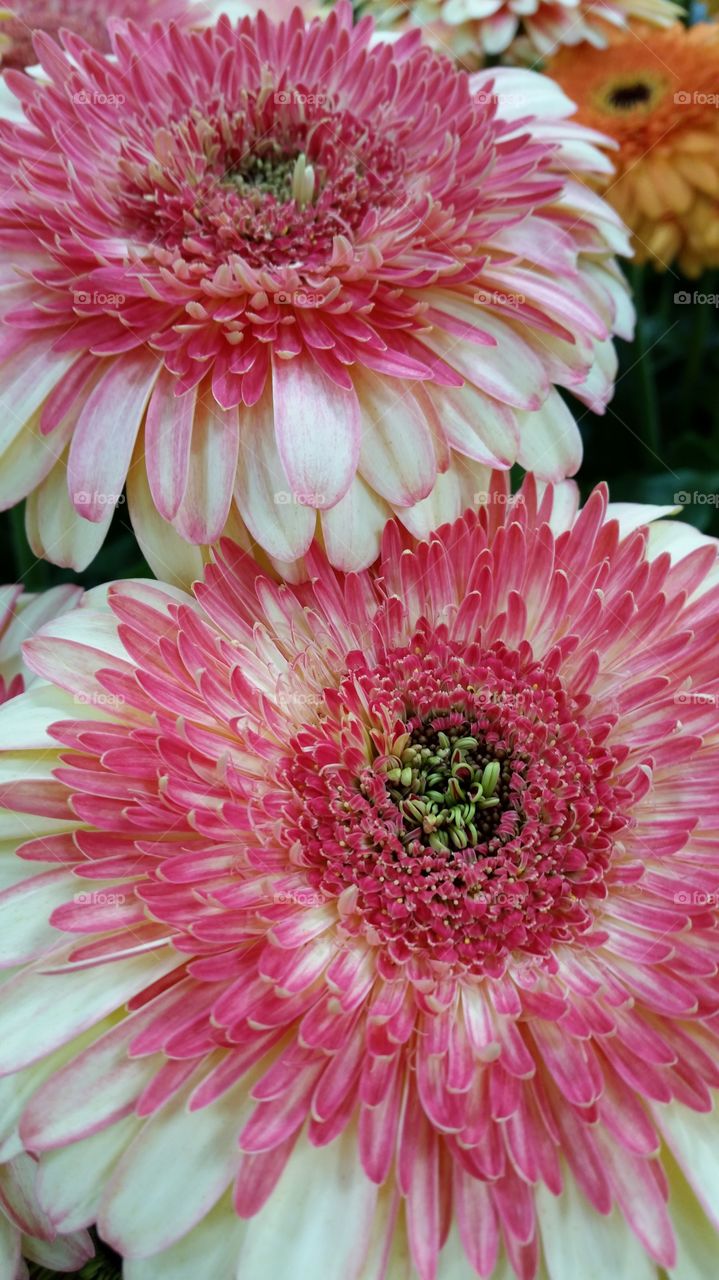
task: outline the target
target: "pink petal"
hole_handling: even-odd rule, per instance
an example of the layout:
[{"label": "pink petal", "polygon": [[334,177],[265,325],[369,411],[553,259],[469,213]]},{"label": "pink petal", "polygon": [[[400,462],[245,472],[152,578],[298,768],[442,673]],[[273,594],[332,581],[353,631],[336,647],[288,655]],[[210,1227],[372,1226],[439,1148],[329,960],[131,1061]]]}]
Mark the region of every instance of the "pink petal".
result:
[{"label": "pink petal", "polygon": [[293,360],[273,360],[273,396],[278,450],[291,492],[297,500],[316,508],[329,509],[345,495],[355,474],[359,458],[361,429],[359,406],[356,393],[342,390],[324,376],[310,359],[300,356]]}]

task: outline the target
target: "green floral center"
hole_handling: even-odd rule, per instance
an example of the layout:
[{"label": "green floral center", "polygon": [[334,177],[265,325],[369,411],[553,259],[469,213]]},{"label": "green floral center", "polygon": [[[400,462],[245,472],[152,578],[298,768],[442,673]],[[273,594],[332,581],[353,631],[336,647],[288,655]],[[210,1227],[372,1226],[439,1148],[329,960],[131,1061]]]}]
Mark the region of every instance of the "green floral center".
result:
[{"label": "green floral center", "polygon": [[408,844],[418,840],[439,852],[472,847],[489,838],[496,829],[504,809],[503,801],[508,795],[512,764],[502,748],[493,753],[463,727],[449,732],[435,731],[428,726],[413,732],[400,754],[388,756],[380,764],[389,786],[389,793],[404,818],[403,843]]}]

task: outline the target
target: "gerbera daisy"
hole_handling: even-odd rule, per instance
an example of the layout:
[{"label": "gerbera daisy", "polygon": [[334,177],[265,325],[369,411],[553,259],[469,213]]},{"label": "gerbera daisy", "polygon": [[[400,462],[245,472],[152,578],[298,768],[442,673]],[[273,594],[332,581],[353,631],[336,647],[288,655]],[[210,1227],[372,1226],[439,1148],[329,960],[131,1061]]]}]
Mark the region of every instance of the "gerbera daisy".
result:
[{"label": "gerbera daisy", "polygon": [[616,179],[605,180],[606,196],[634,232],[637,260],[651,260],[660,270],[676,259],[684,273],[694,276],[719,263],[719,26],[700,23],[688,29],[679,24],[662,33],[645,28],[616,35],[607,51],[599,52],[585,46],[570,53],[561,51],[546,70],[579,105],[579,119],[608,133],[618,144]]},{"label": "gerbera daisy", "polygon": [[116,29],[114,64],[69,35],[66,57],[45,37],[36,39],[49,86],[8,73],[26,108],[27,127],[2,123],[0,148],[13,173],[0,214],[0,246],[4,252],[0,388],[17,406],[0,439],[0,501],[28,495],[28,533],[35,553],[79,569],[100,546],[127,475],[130,515],[154,571],[179,581],[198,576],[205,547],[227,531],[285,565],[303,557],[319,528],[332,563],[347,569],[364,567],[376,557],[382,525],[393,510],[417,534],[460,512],[463,459],[506,469],[516,460],[549,479],[575,472],[582,454],[579,432],[553,385],[565,386],[600,411],[611,394],[616,361],[609,333],[632,329],[626,286],[609,251],[627,248],[619,219],[575,177],[610,171],[595,134],[567,120],[574,108],[549,79],[509,69],[471,79],[411,37],[371,48],[372,23],[353,25],[349,5],[306,26],[299,10],[278,26],[260,16],[194,33]]},{"label": "gerbera daisy", "polygon": [[156,20],[197,21],[210,11],[204,6],[197,8],[192,0],[14,0],[0,9],[0,68],[23,68],[38,62],[33,43],[33,32],[42,31],[57,38],[62,29],[73,31],[104,52],[111,51],[107,22],[114,18],[132,19],[145,26]]},{"label": "gerbera daisy", "polygon": [[[57,1271],[76,1271],[95,1251],[85,1230],[59,1236],[57,1229],[39,1204],[36,1192],[37,1163],[23,1151],[16,1137],[5,1134],[0,1146],[0,1275],[3,1280],[22,1280],[28,1276],[23,1257]],[[24,692],[27,680],[35,679],[23,664],[21,652],[22,643],[47,622],[77,605],[83,593],[81,589],[71,586],[59,586],[39,595],[24,594],[21,585],[0,586],[0,704]],[[0,882],[4,891],[15,882],[11,863],[5,858]]]},{"label": "gerbera daisy", "polygon": [[365,0],[360,7],[362,12],[371,11],[381,29],[393,30],[419,26],[432,46],[454,56],[466,67],[481,65],[486,56],[504,53],[518,36],[535,52],[546,56],[562,45],[574,47],[586,42],[599,48],[606,47],[608,32],[614,28],[625,28],[633,18],[660,26],[669,26],[681,11],[681,7],[669,0],[583,0]]},{"label": "gerbera daisy", "polygon": [[609,508],[600,489],[578,515],[570,483],[539,496],[531,479],[512,501],[496,478],[486,502],[418,544],[391,522],[376,567],[345,577],[314,547],[305,585],[279,585],[228,540],[191,598],[178,589],[143,581],[116,583],[96,608],[69,614],[26,645],[26,659],[44,681],[0,711],[0,732],[17,746],[1,757],[6,857],[18,883],[0,899],[2,962],[19,968],[0,991],[0,1069],[7,1077],[3,1122],[39,1160],[40,1202],[61,1230],[92,1223],[125,1257],[125,1280],[418,1278],[588,1276],[594,1257],[606,1273],[648,1280],[663,1266],[682,1280],[711,1274],[717,1148],[711,1091],[719,1084],[717,1017],[719,683],[715,660],[719,591],[716,543],[679,524],[646,525],[661,508]]}]

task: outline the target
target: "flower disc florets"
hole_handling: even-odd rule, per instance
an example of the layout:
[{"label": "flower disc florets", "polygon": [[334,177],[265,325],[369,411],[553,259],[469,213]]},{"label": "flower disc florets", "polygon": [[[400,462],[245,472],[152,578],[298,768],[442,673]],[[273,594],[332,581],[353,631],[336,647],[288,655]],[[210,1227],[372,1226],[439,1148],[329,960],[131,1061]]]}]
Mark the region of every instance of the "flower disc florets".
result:
[{"label": "flower disc florets", "polygon": [[342,719],[329,715],[319,728],[300,731],[286,774],[295,795],[286,836],[317,890],[341,897],[348,930],[361,929],[400,963],[416,951],[436,962],[476,973],[500,972],[512,949],[545,955],[557,941],[577,941],[592,926],[591,901],[605,895],[604,881],[614,834],[626,824],[613,776],[618,759],[602,745],[608,725],[588,723],[550,665],[534,662],[528,646],[514,653],[498,642],[487,650],[456,645],[423,627],[408,646],[388,652],[379,668],[355,653],[339,692]]}]

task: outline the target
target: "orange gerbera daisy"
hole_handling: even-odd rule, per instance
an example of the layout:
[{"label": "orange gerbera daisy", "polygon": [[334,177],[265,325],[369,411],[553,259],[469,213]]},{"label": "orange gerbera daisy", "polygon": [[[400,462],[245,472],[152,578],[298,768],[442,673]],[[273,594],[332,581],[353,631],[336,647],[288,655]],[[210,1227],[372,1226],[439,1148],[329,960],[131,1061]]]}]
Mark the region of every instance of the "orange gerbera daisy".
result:
[{"label": "orange gerbera daisy", "polygon": [[612,136],[619,148],[616,160],[617,178],[605,180],[606,195],[634,232],[638,261],[651,260],[661,270],[675,259],[688,275],[698,275],[704,268],[719,265],[719,26],[699,23],[689,30],[678,24],[663,32],[643,27],[613,35],[609,49],[598,50],[587,45],[559,52],[546,69],[579,106],[578,119]]}]

